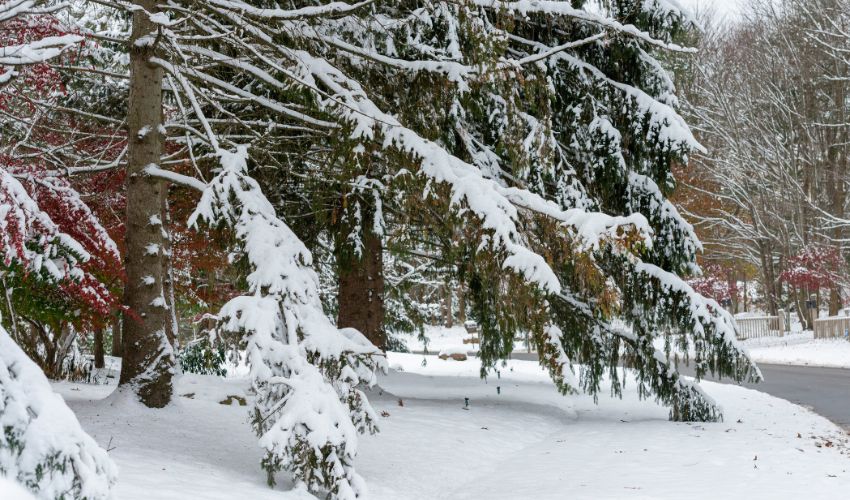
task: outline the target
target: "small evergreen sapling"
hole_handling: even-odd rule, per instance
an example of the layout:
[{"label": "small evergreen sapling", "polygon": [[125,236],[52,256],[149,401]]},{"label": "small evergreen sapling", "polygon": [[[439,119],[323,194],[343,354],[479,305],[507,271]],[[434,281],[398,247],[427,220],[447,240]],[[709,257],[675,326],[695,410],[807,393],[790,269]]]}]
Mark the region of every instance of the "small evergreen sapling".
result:
[{"label": "small evergreen sapling", "polygon": [[354,469],[358,433],[374,432],[377,416],[358,386],[375,384],[377,370],[386,370],[386,361],[381,352],[356,330],[336,328],[325,315],[318,292],[319,276],[311,269],[312,255],[286,224],[276,216],[274,209],[247,171],[248,150],[240,146],[235,152],[219,151],[222,168],[206,189],[196,211],[190,220],[190,227],[200,222],[231,227],[235,235],[238,259],[250,270],[247,279],[250,295],[236,297],[223,306],[219,314],[221,331],[239,334],[239,348],[246,351],[255,398],[252,413],[252,424],[266,453],[261,465],[269,473],[269,483],[274,484],[274,473],[287,469],[312,492],[326,491],[339,500],[362,498],[366,492],[365,483]]}]

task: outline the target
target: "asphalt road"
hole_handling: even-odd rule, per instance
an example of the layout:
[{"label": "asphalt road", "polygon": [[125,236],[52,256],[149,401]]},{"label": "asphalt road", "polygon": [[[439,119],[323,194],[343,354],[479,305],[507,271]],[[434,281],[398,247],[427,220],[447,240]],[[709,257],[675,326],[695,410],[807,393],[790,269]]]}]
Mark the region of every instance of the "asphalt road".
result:
[{"label": "asphalt road", "polygon": [[[850,432],[850,369],[797,366],[758,364],[766,381],[758,384],[745,384],[746,387],[755,389],[806,407],[830,420]],[[537,360],[536,353],[515,353],[511,356],[516,359]],[[689,371],[687,367],[680,367],[680,371],[686,375]],[[735,383],[724,378],[720,383]],[[710,377],[705,378],[709,380],[715,380]]]},{"label": "asphalt road", "polygon": [[745,384],[747,386],[806,407],[829,419],[850,432],[850,369],[758,364],[766,381],[758,384]]}]

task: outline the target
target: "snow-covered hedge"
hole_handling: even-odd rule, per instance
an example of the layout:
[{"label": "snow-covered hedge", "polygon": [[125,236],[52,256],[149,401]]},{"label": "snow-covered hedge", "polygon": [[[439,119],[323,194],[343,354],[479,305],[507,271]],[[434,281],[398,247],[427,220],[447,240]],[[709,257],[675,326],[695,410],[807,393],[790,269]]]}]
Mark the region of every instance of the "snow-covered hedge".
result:
[{"label": "snow-covered hedge", "polygon": [[104,450],[84,432],[75,416],[59,395],[54,393],[43,373],[10,338],[6,331],[0,328],[0,474],[26,487],[39,498],[46,500],[95,500],[111,498],[111,491],[116,481],[117,469]]}]

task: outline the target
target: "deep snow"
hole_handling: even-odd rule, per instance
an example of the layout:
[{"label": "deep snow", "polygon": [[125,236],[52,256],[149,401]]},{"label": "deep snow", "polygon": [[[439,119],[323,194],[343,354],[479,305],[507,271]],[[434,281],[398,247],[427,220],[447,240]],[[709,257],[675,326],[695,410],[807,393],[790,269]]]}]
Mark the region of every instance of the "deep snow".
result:
[{"label": "deep snow", "polygon": [[[634,384],[629,385],[623,400],[601,397],[597,406],[588,396],[559,396],[545,373],[534,362],[510,361],[497,377],[479,380],[477,361],[442,361],[433,356],[389,353],[390,372],[369,395],[376,410],[382,414],[379,435],[361,437],[357,468],[369,484],[371,500],[468,499],[670,499],[691,498],[838,499],[850,491],[850,458],[846,434],[826,420],[786,401],[739,387],[705,383],[706,390],[725,407],[726,421],[715,424],[670,423],[664,410],[650,401],[637,401]],[[146,410],[123,395],[108,395],[113,387],[58,383],[54,387],[64,395],[86,429],[108,450],[121,469],[116,497],[123,500],[174,499],[313,499],[304,491],[282,491],[292,487],[282,478],[276,490],[270,490],[258,465],[261,452],[247,422],[247,407],[219,405],[231,395],[245,396],[248,380],[185,375],[177,381],[176,402],[165,410]]]}]

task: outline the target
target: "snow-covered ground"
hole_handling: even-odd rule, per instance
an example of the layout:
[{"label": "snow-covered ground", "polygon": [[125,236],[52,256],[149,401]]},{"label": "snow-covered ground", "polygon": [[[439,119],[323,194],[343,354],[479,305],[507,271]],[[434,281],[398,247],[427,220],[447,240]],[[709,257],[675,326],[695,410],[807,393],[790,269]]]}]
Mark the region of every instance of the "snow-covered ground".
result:
[{"label": "snow-covered ground", "polygon": [[[390,353],[389,361],[393,369],[369,395],[374,407],[382,415],[379,434],[361,438],[357,469],[369,483],[371,500],[466,499],[677,499],[684,498],[842,499],[850,489],[850,458],[846,434],[829,422],[807,410],[759,392],[731,386],[704,383],[705,389],[725,407],[726,421],[714,424],[668,423],[665,410],[650,402],[637,401],[634,384],[629,385],[622,401],[601,396],[598,406],[585,396],[560,396],[536,362],[510,361],[499,376],[480,381],[477,361],[442,361],[433,356]],[[184,375],[177,383],[176,402],[165,410],[147,410],[121,396],[108,396],[113,387],[60,383],[55,385],[78,415],[82,424],[110,453],[121,469],[117,499],[312,499],[305,491],[291,492],[283,477],[274,491],[268,488],[259,467],[260,451],[248,425],[246,407],[218,404],[231,396],[244,396],[247,380]]]},{"label": "snow-covered ground", "polygon": [[[802,365],[828,367],[850,368],[850,342],[843,339],[828,339],[814,340],[812,331],[801,331],[799,322],[792,323],[792,333],[782,337],[768,337],[741,341],[756,363]],[[477,344],[464,344],[463,340],[470,337],[462,326],[447,328],[440,326],[426,326],[425,333],[428,338],[427,351],[436,354],[442,352],[475,352],[478,348]],[[425,343],[414,336],[405,338],[409,351],[414,352],[425,352]],[[526,352],[527,348],[522,342],[517,342],[514,352]],[[660,349],[663,345],[663,341],[656,343]]]},{"label": "snow-covered ground", "polygon": [[850,368],[850,342],[843,339],[814,339],[811,331],[790,334],[783,337],[771,337],[747,340],[743,343],[747,348],[752,358],[758,363],[798,365]]}]

